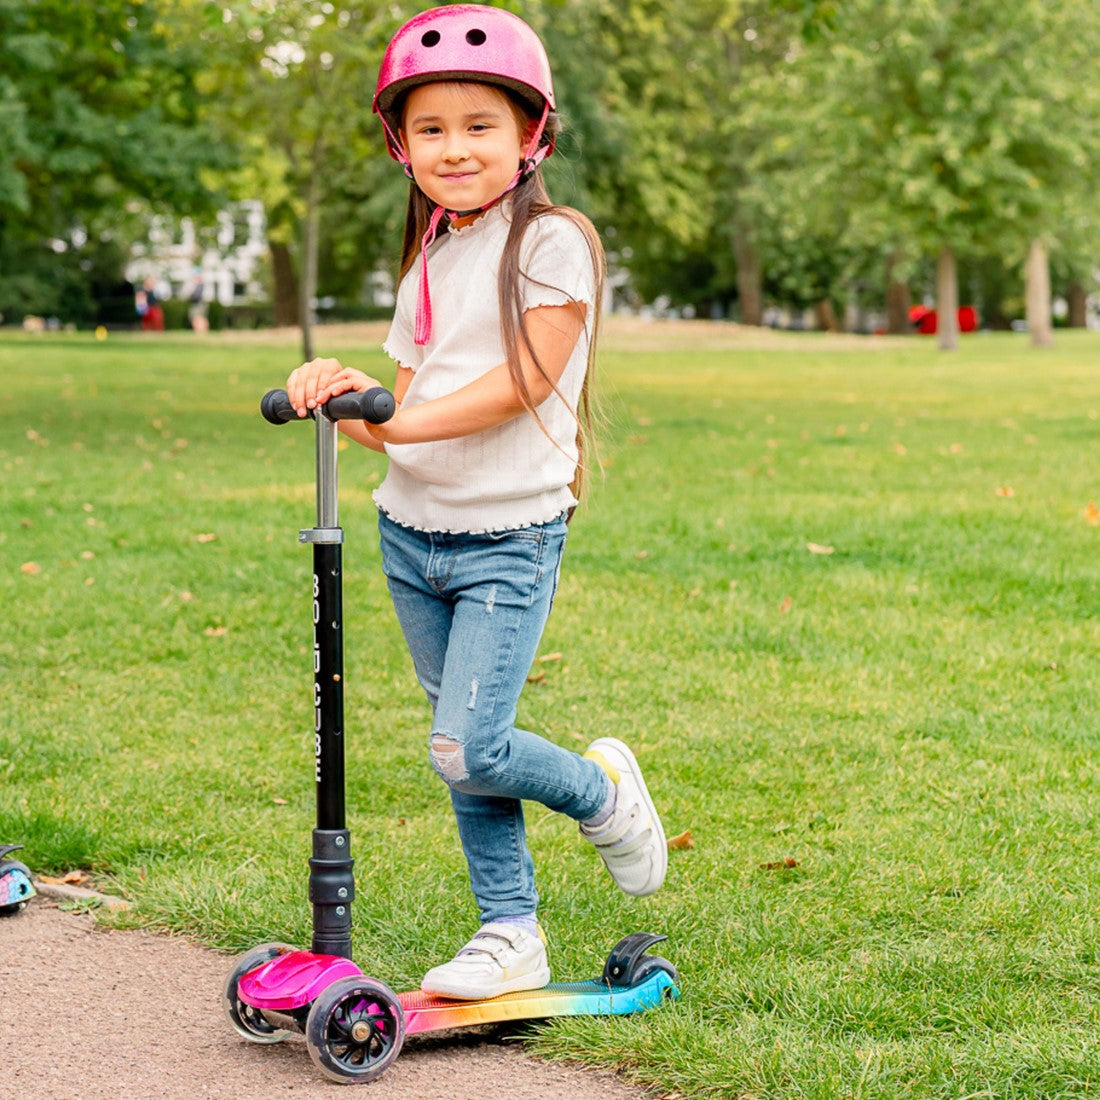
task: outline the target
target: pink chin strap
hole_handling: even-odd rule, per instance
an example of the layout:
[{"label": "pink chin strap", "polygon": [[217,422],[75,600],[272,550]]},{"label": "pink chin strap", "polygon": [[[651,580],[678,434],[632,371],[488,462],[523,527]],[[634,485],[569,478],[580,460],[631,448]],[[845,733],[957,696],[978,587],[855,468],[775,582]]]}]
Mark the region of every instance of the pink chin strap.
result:
[{"label": "pink chin strap", "polygon": [[[512,180],[502,192],[489,202],[471,210],[453,211],[437,205],[433,211],[428,228],[421,241],[420,268],[414,338],[416,346],[424,346],[430,341],[432,333],[432,314],[428,270],[427,250],[434,241],[444,214],[452,221],[465,216],[489,210],[532,174],[538,166],[553,151],[553,142],[543,146],[539,146],[551,107],[545,103],[540,121],[524,153],[523,159]],[[392,133],[383,115],[382,121],[391,142],[391,149],[401,151],[398,160],[412,180],[411,166],[400,144]]]}]

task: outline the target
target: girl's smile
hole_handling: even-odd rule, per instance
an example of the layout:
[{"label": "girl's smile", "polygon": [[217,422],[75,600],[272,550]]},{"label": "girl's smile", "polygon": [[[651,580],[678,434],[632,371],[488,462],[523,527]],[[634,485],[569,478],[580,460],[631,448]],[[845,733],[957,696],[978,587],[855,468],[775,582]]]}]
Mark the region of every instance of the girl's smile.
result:
[{"label": "girl's smile", "polygon": [[400,136],[416,183],[431,201],[451,211],[472,211],[452,224],[461,227],[477,219],[483,207],[497,200],[513,182],[524,155],[524,135],[520,114],[504,92],[490,85],[452,82],[435,82],[416,87],[408,94]]}]

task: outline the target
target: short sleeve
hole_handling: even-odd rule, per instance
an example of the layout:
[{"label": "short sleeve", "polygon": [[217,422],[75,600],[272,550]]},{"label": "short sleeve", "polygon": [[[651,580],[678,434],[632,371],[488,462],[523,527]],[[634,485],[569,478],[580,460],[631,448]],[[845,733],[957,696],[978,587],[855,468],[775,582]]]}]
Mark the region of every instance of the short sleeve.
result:
[{"label": "short sleeve", "polygon": [[398,288],[394,314],[388,334],[382,346],[384,352],[399,365],[415,371],[423,363],[424,349],[415,343],[415,321],[417,282],[416,274],[417,268],[413,267],[401,282]]},{"label": "short sleeve", "polygon": [[536,220],[526,233],[521,247],[520,270],[520,289],[524,310],[546,305],[560,306],[578,302],[594,305],[596,289],[596,275],[595,262],[585,234],[576,222],[564,215],[547,215]]}]

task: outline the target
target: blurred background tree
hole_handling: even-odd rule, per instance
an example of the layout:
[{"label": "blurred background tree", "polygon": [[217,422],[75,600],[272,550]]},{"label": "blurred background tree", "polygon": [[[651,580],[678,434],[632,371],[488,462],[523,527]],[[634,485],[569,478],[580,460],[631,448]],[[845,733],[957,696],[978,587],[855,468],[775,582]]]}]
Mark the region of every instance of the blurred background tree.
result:
[{"label": "blurred background tree", "polygon": [[228,166],[234,152],[215,139],[202,119],[195,77],[205,62],[198,44],[174,34],[159,6],[128,0],[99,0],[94,4],[75,4],[60,0],[0,0],[0,273],[0,314],[19,319],[26,313],[51,314],[83,323],[94,317],[96,296],[119,279],[128,244],[138,235],[140,218],[156,211],[212,212],[219,197],[203,181],[204,170]]}]

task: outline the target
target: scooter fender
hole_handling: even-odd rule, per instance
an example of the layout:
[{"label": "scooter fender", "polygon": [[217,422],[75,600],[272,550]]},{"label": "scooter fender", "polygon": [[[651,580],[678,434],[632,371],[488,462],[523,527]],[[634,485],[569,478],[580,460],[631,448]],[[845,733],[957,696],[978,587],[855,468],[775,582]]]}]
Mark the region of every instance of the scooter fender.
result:
[{"label": "scooter fender", "polygon": [[297,951],[276,957],[242,976],[238,983],[238,997],[245,1003],[257,1009],[287,1012],[299,1009],[311,1003],[329,986],[344,978],[359,978],[364,974],[354,962],[339,956],[316,954],[306,951]]}]

